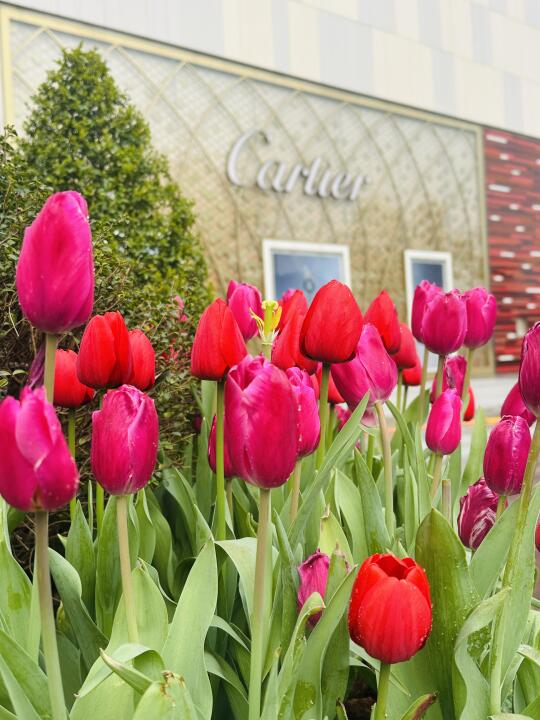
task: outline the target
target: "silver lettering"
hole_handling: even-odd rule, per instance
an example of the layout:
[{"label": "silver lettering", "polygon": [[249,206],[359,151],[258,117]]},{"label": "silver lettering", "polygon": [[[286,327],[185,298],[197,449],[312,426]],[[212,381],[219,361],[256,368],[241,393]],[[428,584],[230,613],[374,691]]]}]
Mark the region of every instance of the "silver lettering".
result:
[{"label": "silver lettering", "polygon": [[358,175],[355,180],[350,194],[348,199],[352,201],[357,198],[362,187],[368,183],[368,178],[362,175]]},{"label": "silver lettering", "polygon": [[267,176],[268,171],[275,165],[278,165],[277,161],[273,160],[268,160],[262,164],[257,175],[256,183],[258,187],[264,190],[269,190],[272,186],[271,181],[267,186],[265,183]]},{"label": "silver lettering", "polygon": [[304,187],[304,193],[308,195],[315,195],[316,191],[315,182],[318,171],[321,164],[321,158],[315,158],[312,163],[310,168],[305,168],[303,172],[304,176],[307,178]]},{"label": "silver lettering", "polygon": [[346,199],[349,191],[349,186],[354,177],[348,173],[338,173],[335,177],[332,185],[331,192],[332,196],[336,199]]},{"label": "silver lettering", "polygon": [[286,184],[285,189],[287,193],[291,192],[295,185],[300,175],[304,173],[305,167],[301,164],[295,164],[292,169]]},{"label": "silver lettering", "polygon": [[332,176],[332,170],[326,170],[323,175],[319,184],[318,193],[321,198],[329,197],[329,191],[328,187]]},{"label": "silver lettering", "polygon": [[255,129],[246,132],[237,140],[230,152],[227,163],[227,175],[231,183],[240,187],[248,185],[250,183],[243,183],[240,179],[237,172],[237,167],[238,157],[242,148],[248,140],[257,135],[261,136],[266,144],[270,143],[267,135],[264,131]]}]

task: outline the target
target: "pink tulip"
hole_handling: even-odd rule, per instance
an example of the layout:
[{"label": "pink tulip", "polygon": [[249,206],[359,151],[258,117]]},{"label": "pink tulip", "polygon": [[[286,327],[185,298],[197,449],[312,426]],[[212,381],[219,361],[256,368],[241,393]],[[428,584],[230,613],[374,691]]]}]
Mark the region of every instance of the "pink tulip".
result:
[{"label": "pink tulip", "polygon": [[[459,396],[461,397],[463,390],[464,380],[467,364],[465,357],[461,355],[455,355],[445,358],[443,373],[442,391],[449,389],[455,389]],[[435,399],[437,378],[434,377],[431,390],[430,398],[430,402],[433,403]]]},{"label": "pink tulip", "polygon": [[[313,554],[298,567],[298,571],[300,579],[300,583],[297,594],[297,598],[298,610],[300,610],[310,596],[316,592],[324,599],[327,585],[330,561],[329,556],[317,550],[317,552]],[[310,624],[314,626],[320,619],[322,613],[317,613],[309,618]]]},{"label": "pink tulip", "polygon": [[480,478],[475,484],[469,487],[467,494],[460,499],[460,510],[457,523],[459,536],[463,544],[471,549],[476,550],[484,539],[486,535],[495,523],[498,501],[498,497],[487,485],[484,478]]},{"label": "pink tulip", "polygon": [[442,393],[434,402],[428,418],[426,430],[426,444],[432,452],[447,455],[453,453],[459,445],[461,438],[461,399],[455,390],[449,389]]},{"label": "pink tulip", "polygon": [[32,224],[26,229],[16,270],[16,284],[20,305],[24,314],[34,326],[45,332],[58,334],[82,325],[87,321],[92,311],[94,295],[94,274],[91,233],[88,218],[88,209],[84,199],[78,192],[66,191],[50,196]]},{"label": "pink tulip", "polygon": [[60,423],[53,407],[46,399],[44,387],[33,390],[27,388],[23,389],[19,400],[8,396],[0,405],[0,494],[10,505],[24,512],[40,510],[52,511],[62,507],[75,497],[79,482],[79,475],[74,461],[69,451]]},{"label": "pink tulip", "polygon": [[447,355],[459,349],[463,344],[467,330],[467,314],[464,300],[456,289],[448,293],[438,292],[431,297],[426,304],[422,318],[421,331],[422,341],[429,351],[438,355]]},{"label": "pink tulip", "polygon": [[416,287],[413,300],[411,320],[411,327],[413,335],[419,342],[423,342],[422,331],[422,325],[425,309],[427,304],[432,297],[438,293],[443,293],[442,289],[433,283],[424,280]]},{"label": "pink tulip", "polygon": [[312,453],[318,445],[320,436],[320,423],[317,397],[308,373],[298,368],[294,367],[287,369],[286,374],[292,387],[297,409],[297,425],[298,457],[303,457]]},{"label": "pink tulip", "polygon": [[526,334],[523,340],[519,373],[519,387],[521,395],[525,405],[531,413],[538,417],[540,414],[540,384],[539,380],[540,374],[540,322],[537,322]]},{"label": "pink tulip", "polygon": [[467,332],[463,344],[469,348],[477,348],[487,343],[492,338],[497,312],[496,298],[483,287],[478,287],[464,293],[463,297],[465,302],[467,317]]},{"label": "pink tulip", "polygon": [[91,466],[95,478],[106,491],[116,496],[136,492],[145,486],[150,479],[156,463],[158,444],[158,419],[153,400],[133,386],[124,385],[117,389],[108,391],[104,397],[102,409],[92,414]]},{"label": "pink tulip", "polygon": [[500,495],[511,495],[518,494],[521,490],[526,465],[531,443],[531,437],[527,422],[521,416],[504,416],[491,432],[485,450],[483,465],[485,481],[489,488],[494,492]]},{"label": "pink tulip", "polygon": [[225,384],[225,440],[235,475],[256,486],[269,489],[284,484],[292,472],[298,456],[297,447],[297,407],[292,388],[286,373],[260,356],[254,358],[248,355],[237,365],[230,370]]},{"label": "pink tulip", "polygon": [[360,402],[366,393],[369,392],[369,406],[378,401],[386,401],[390,396],[397,383],[397,367],[385,349],[378,330],[370,323],[363,326],[353,361],[332,365],[331,372],[338,391],[343,397],[351,409],[355,408]]},{"label": "pink tulip", "polygon": [[509,415],[521,416],[528,424],[530,426],[534,423],[536,419],[535,415],[528,410],[522,399],[519,387],[519,383],[516,383],[509,392],[503,403],[500,413],[501,417]]},{"label": "pink tulip", "polygon": [[264,314],[262,308],[262,299],[260,291],[254,286],[247,283],[241,283],[231,280],[228,287],[227,294],[227,303],[237,322],[243,337],[246,341],[258,334],[258,327],[256,321],[251,315],[250,310],[262,319]]}]

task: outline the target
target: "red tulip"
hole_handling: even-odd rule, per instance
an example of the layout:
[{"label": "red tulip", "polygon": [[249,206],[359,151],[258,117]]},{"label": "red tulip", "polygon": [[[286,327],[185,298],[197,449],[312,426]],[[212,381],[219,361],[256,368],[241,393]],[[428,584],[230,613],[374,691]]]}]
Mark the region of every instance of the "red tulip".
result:
[{"label": "red tulip", "polygon": [[422,365],[417,355],[416,357],[415,365],[412,368],[403,370],[402,375],[403,384],[408,387],[417,386],[421,385],[422,371]]},{"label": "red tulip", "polygon": [[526,465],[531,443],[531,437],[527,422],[521,416],[504,416],[491,431],[486,447],[483,464],[485,482],[491,490],[499,495],[511,495],[518,494],[521,490]]},{"label": "red tulip", "polygon": [[241,283],[231,280],[228,287],[227,294],[227,303],[231,311],[235,318],[244,340],[248,340],[258,334],[258,326],[250,311],[253,311],[258,317],[263,318],[262,299],[260,291],[254,286],[247,283]]},{"label": "red tulip", "polygon": [[353,641],[365,649],[369,655],[385,663],[396,663],[408,660],[424,646],[431,630],[432,614],[429,584],[424,570],[410,558],[399,559],[391,554],[376,554],[364,560],[353,586],[348,613],[349,632]]},{"label": "red tulip", "polygon": [[487,485],[484,478],[480,478],[476,483],[469,487],[467,494],[460,499],[460,510],[457,523],[459,536],[463,544],[473,550],[477,549],[495,522],[498,502],[498,496]]},{"label": "red tulip", "polygon": [[522,417],[528,424],[530,426],[534,423],[536,419],[535,415],[528,410],[523,401],[519,387],[519,383],[516,383],[511,389],[503,403],[500,413],[501,417],[505,415],[517,415]]},{"label": "red tulip", "polygon": [[467,314],[464,300],[456,289],[448,293],[439,292],[433,295],[426,305],[422,316],[421,335],[425,346],[432,352],[438,355],[447,355],[459,349],[463,344],[467,330]]},{"label": "red tulip", "polygon": [[373,325],[366,324],[363,328],[357,347],[355,358],[349,362],[332,366],[331,372],[337,388],[348,404],[352,408],[356,407],[368,391],[370,406],[378,401],[384,401],[389,398],[397,382],[397,369],[395,364],[384,348],[380,335]]},{"label": "red tulip", "polygon": [[98,388],[113,388],[127,382],[131,374],[132,368],[132,357],[129,336],[123,317],[119,312],[109,312],[102,315],[97,315],[92,318],[85,329],[80,345],[77,363],[77,373],[80,381],[89,387]]},{"label": "red tulip", "polygon": [[306,371],[311,374],[317,370],[317,362],[302,354],[300,347],[300,334],[304,318],[302,314],[298,313],[289,316],[289,319],[275,340],[272,349],[272,361],[275,365],[283,370],[296,366]]},{"label": "red tulip", "polygon": [[286,373],[292,388],[297,410],[297,445],[298,457],[303,457],[312,453],[318,445],[320,436],[320,427],[319,410],[316,395],[308,373],[297,368],[289,368]]},{"label": "red tulip", "polygon": [[46,399],[44,387],[33,390],[23,388],[19,401],[9,395],[0,405],[0,494],[10,505],[24,512],[40,510],[52,511],[62,507],[75,497],[79,482],[78,471],[67,445],[60,423],[53,407]]},{"label": "red tulip", "polygon": [[455,390],[447,389],[435,401],[429,415],[426,428],[426,443],[431,452],[447,455],[453,453],[459,445],[461,438],[461,399]]},{"label": "red tulip", "polygon": [[483,287],[478,287],[464,293],[463,297],[465,302],[467,317],[467,332],[464,341],[464,345],[469,348],[477,348],[487,343],[492,338],[497,312],[496,298]]},{"label": "red tulip", "polygon": [[124,385],[118,389],[107,392],[103,400],[102,409],[92,414],[91,466],[95,478],[106,491],[112,494],[121,495],[136,492],[144,487],[150,479],[156,463],[158,446],[158,419],[153,400],[133,386]]},{"label": "red tulip", "polygon": [[[329,376],[328,393],[328,402],[333,405],[340,404],[346,401],[338,390],[332,377],[331,372]],[[319,364],[317,370],[316,375],[312,375],[312,381],[316,380],[317,384],[316,394],[319,399],[319,391],[322,378],[322,364]]]},{"label": "red tulip", "polygon": [[414,338],[410,329],[405,323],[399,323],[400,335],[400,346],[398,351],[392,355],[394,361],[399,370],[402,370],[414,368],[417,362],[419,362]]},{"label": "red tulip", "polygon": [[[324,599],[327,585],[330,562],[329,556],[317,550],[317,552],[313,554],[298,567],[298,571],[300,582],[297,593],[297,600],[298,610],[300,610],[310,596],[316,592]],[[318,613],[309,618],[310,624],[314,626],[320,619],[322,613]]]},{"label": "red tulip", "polygon": [[78,192],[66,191],[50,196],[32,224],[25,232],[16,272],[16,284],[20,305],[24,314],[33,325],[45,332],[58,334],[82,325],[86,322],[92,311],[94,295],[94,271],[92,251],[92,241],[86,202]]},{"label": "red tulip", "polygon": [[278,301],[282,309],[282,312],[279,325],[280,330],[284,328],[289,321],[289,320],[298,315],[305,317],[308,311],[308,304],[305,296],[302,290],[296,289],[290,289],[283,294],[281,299]]},{"label": "red tulip", "polygon": [[94,390],[80,382],[77,375],[77,355],[74,351],[58,349],[56,352],[55,367],[54,390],[54,404],[61,407],[75,409],[91,401],[94,394]]},{"label": "red tulip", "polygon": [[245,357],[247,353],[241,332],[231,311],[224,301],[218,298],[207,307],[200,318],[193,344],[191,356],[191,373],[198,378],[219,381],[224,379],[230,369]]},{"label": "red tulip", "polygon": [[397,352],[400,348],[401,338],[400,327],[396,309],[394,304],[390,296],[385,289],[372,301],[365,314],[363,322],[374,325],[380,333],[383,343],[388,353],[392,354]]},{"label": "red tulip", "polygon": [[475,400],[471,385],[468,389],[468,404],[463,417],[464,421],[469,421],[473,419],[475,414]]},{"label": "red tulip", "polygon": [[132,369],[131,374],[128,380],[128,384],[134,386],[142,391],[146,391],[154,385],[155,381],[155,353],[152,344],[146,335],[140,329],[135,329],[129,332],[130,345],[132,356]]},{"label": "red tulip", "polygon": [[423,317],[428,302],[438,293],[443,293],[442,289],[433,283],[423,280],[415,289],[412,308],[411,321],[411,327],[413,335],[418,341],[423,343],[422,328]]},{"label": "red tulip", "polygon": [[540,376],[540,322],[537,322],[526,334],[523,340],[519,373],[519,387],[522,399],[529,411],[537,417],[540,415],[540,383],[538,380]]},{"label": "red tulip", "polygon": [[352,293],[348,287],[336,280],[332,280],[318,290],[310,306],[301,328],[300,341],[300,347],[303,354],[327,364],[346,362],[354,357],[356,346],[359,339],[362,326],[362,315],[359,307]]}]

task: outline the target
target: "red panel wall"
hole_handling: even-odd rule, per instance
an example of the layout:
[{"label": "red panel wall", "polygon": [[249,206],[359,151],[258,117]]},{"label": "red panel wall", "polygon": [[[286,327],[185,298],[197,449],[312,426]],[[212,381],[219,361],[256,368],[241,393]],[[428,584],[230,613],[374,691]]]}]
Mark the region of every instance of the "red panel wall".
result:
[{"label": "red panel wall", "polygon": [[522,332],[540,318],[540,142],[507,132],[486,129],[484,133],[484,146],[485,150],[489,260],[491,273],[491,289],[498,301],[498,318],[494,338],[496,367],[498,372],[516,372],[518,368]]}]

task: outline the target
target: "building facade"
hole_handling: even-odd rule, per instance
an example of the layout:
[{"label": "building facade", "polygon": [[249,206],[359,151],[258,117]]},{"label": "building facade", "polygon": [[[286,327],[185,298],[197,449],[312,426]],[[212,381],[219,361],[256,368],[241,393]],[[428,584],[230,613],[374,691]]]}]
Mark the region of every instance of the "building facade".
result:
[{"label": "building facade", "polygon": [[101,1],[31,0],[11,5],[0,4],[2,80],[1,106],[4,122],[22,126],[32,95],[64,48],[82,44],[100,49],[120,87],[131,97],[151,126],[154,144],[169,157],[172,174],[195,203],[199,228],[216,288],[222,294],[230,277],[264,286],[267,295],[278,295],[289,286],[301,286],[309,296],[328,277],[338,276],[349,282],[363,307],[384,286],[390,291],[403,318],[408,314],[413,287],[424,276],[450,287],[491,286],[498,299],[499,317],[494,346],[478,356],[479,370],[515,371],[521,335],[540,315],[540,142],[533,137],[540,134],[540,2],[523,0],[220,0]]}]

